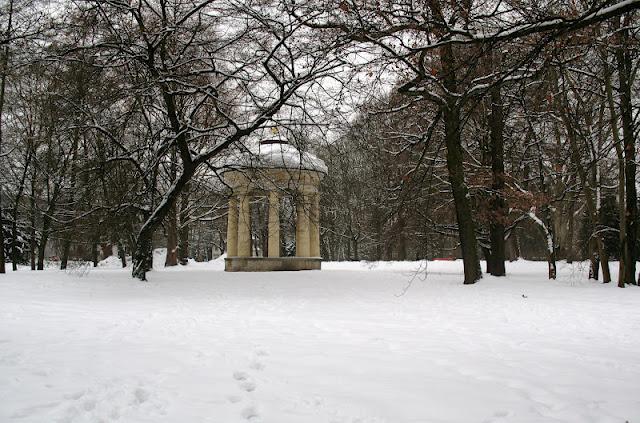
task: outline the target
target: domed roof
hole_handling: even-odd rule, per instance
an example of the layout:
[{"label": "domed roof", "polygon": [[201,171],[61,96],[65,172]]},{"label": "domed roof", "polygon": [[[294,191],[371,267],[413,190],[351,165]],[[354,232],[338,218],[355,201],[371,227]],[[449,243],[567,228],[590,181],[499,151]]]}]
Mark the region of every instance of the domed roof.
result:
[{"label": "domed roof", "polygon": [[260,142],[247,148],[247,151],[234,157],[229,161],[228,165],[232,167],[245,168],[279,169],[294,170],[306,170],[319,172],[324,174],[328,174],[328,169],[323,160],[308,152],[304,152],[299,150],[294,146],[280,139],[268,139]]}]

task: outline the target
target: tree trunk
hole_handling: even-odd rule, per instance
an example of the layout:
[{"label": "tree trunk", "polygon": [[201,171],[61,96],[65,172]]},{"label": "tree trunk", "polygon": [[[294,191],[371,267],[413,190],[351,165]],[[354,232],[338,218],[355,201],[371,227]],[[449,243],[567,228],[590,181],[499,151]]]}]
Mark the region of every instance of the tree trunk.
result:
[{"label": "tree trunk", "polygon": [[117,245],[118,251],[118,255],[121,260],[122,268],[126,268],[127,263],[126,258],[126,252],[124,248],[124,245],[122,241],[118,241]]},{"label": "tree trunk", "polygon": [[507,213],[506,204],[503,193],[505,184],[504,179],[504,141],[503,136],[504,120],[501,95],[499,85],[491,90],[491,113],[489,118],[490,132],[490,142],[492,175],[493,179],[492,184],[492,197],[490,205],[491,209],[490,233],[491,265],[487,264],[488,270],[493,276],[505,276],[506,272],[505,267],[505,221]]},{"label": "tree trunk", "polygon": [[603,52],[603,61],[605,67],[604,78],[605,88],[610,119],[610,127],[616,153],[618,169],[617,188],[618,193],[619,225],[619,243],[620,251],[618,281],[618,287],[625,288],[625,266],[624,257],[626,254],[626,217],[625,194],[625,161],[623,148],[619,137],[618,118],[613,97],[613,88],[611,78],[611,70],[608,63],[608,59],[606,51]]},{"label": "tree trunk", "polygon": [[93,267],[97,267],[99,260],[99,248],[100,238],[99,225],[97,229],[96,227],[96,231],[94,234],[91,245],[91,255],[92,259]]},{"label": "tree trunk", "polygon": [[402,211],[400,211],[398,219],[397,229],[398,237],[397,236],[398,242],[398,254],[397,258],[401,261],[407,261],[407,248],[406,225],[406,220]]},{"label": "tree trunk", "polygon": [[178,197],[185,186],[190,180],[196,169],[195,165],[189,164],[184,164],[184,168],[179,177],[165,195],[163,201],[155,209],[140,229],[132,256],[133,267],[132,272],[132,276],[146,282],[146,272],[152,269],[152,253],[152,238],[155,231],[166,217],[172,206],[174,206]]},{"label": "tree trunk", "polygon": [[[572,160],[577,169],[585,199],[586,204],[589,217],[595,228],[595,233],[590,237],[589,244],[590,258],[592,266],[599,266],[602,262],[603,278],[604,283],[609,283],[611,279],[608,262],[608,256],[602,236],[599,232],[599,225],[602,218],[599,211],[597,201],[594,200],[592,190],[597,188],[598,181],[594,181],[588,175],[581,161],[581,155],[577,143],[578,134],[574,127],[570,118],[565,113],[561,113],[562,118],[567,128],[567,136],[570,146]],[[599,273],[598,269],[591,269],[589,278],[597,280]]]},{"label": "tree trunk", "polygon": [[493,270],[493,260],[491,256],[491,253],[490,248],[485,247],[481,246],[481,250],[484,256],[486,264],[486,273],[491,274],[492,274]]},{"label": "tree trunk", "polygon": [[574,212],[575,203],[572,198],[568,207],[568,226],[567,237],[566,260],[568,264],[572,263],[575,259],[574,234],[575,219]]},{"label": "tree trunk", "polygon": [[[553,230],[551,206],[549,205],[545,205],[542,210],[542,218],[538,218],[535,214],[535,207],[532,207],[529,212],[529,217],[533,219],[540,227],[545,237],[546,243],[546,250],[548,265],[548,278],[551,280],[555,280],[557,276],[556,255],[556,241],[555,234]],[[546,193],[549,191],[545,180],[544,167],[540,146],[538,143],[538,150],[539,154],[538,161],[538,172],[539,184],[541,192]]]},{"label": "tree trunk", "polygon": [[32,225],[30,237],[30,267],[32,271],[37,269],[36,268],[36,251],[37,247],[35,231],[35,222],[32,222]]},{"label": "tree trunk", "polygon": [[[9,52],[9,42],[7,42],[4,47],[2,53],[2,60],[0,64],[1,79],[0,84],[0,165],[2,162],[2,156],[3,134],[2,130],[3,122],[3,116],[5,97],[7,74],[8,74]],[[4,232],[2,206],[2,195],[0,195],[0,274],[6,273],[5,265]],[[7,40],[9,40],[11,35],[12,29],[13,9],[14,1],[10,0],[9,5],[7,26],[4,35]]]},{"label": "tree trunk", "polygon": [[132,272],[132,276],[141,280],[142,281],[146,281],[146,272],[152,269],[153,263],[152,238],[154,232],[159,223],[153,226],[147,225],[143,226],[137,238],[135,249],[132,255],[133,268]]},{"label": "tree trunk", "polygon": [[1,202],[0,204],[0,274],[4,274],[6,272],[5,265],[4,240],[4,233],[3,224],[2,211]]},{"label": "tree trunk", "polygon": [[[71,167],[69,196],[67,202],[68,211],[72,213],[75,218],[75,195],[77,171],[77,161],[78,149],[80,138],[80,134],[78,129],[73,129],[73,142],[71,160]],[[65,225],[63,251],[60,268],[63,270],[67,268],[70,250],[75,224],[75,219]]]},{"label": "tree trunk", "polygon": [[[375,229],[375,255],[374,260],[378,261],[382,260],[383,248],[383,215],[383,211],[379,206],[373,215],[373,225]],[[379,196],[376,195],[375,204],[381,204],[382,202]]]},{"label": "tree trunk", "polygon": [[60,268],[61,270],[65,270],[67,268],[71,244],[71,241],[69,237],[66,237],[63,242],[62,254],[61,259]]},{"label": "tree trunk", "polygon": [[509,233],[508,239],[510,247],[510,252],[509,261],[514,262],[512,261],[517,261],[520,257],[520,253],[519,240],[516,228],[513,228]]},{"label": "tree trunk", "polygon": [[43,231],[42,233],[40,242],[38,246],[38,251],[37,270],[43,270],[44,268],[44,261],[45,251],[48,240],[48,231]]},{"label": "tree trunk", "polygon": [[31,148],[29,146],[25,159],[24,168],[21,177],[15,199],[13,208],[12,239],[11,249],[12,261],[12,267],[13,271],[17,271],[18,255],[17,235],[18,219],[18,213],[20,202],[22,198],[32,156]]},{"label": "tree trunk", "polygon": [[596,245],[596,240],[592,237],[589,241],[588,246],[589,244],[589,256],[590,262],[589,279],[599,280],[599,271],[600,261],[598,253],[598,249]]},{"label": "tree trunk", "polygon": [[[167,228],[167,237],[165,267],[176,266],[178,263],[178,236],[177,207],[174,201],[169,210],[166,218]],[[177,156],[176,149],[174,148],[171,155],[171,164],[170,175],[172,180],[175,180],[177,175]]]},{"label": "tree trunk", "polygon": [[13,214],[12,231],[11,250],[12,270],[17,272],[18,253],[17,236],[18,238],[17,227],[17,220],[18,214],[17,210],[18,208],[17,199],[14,207]]},{"label": "tree trunk", "polygon": [[[51,216],[53,212],[53,206],[50,206],[43,216],[43,220],[41,236],[41,240],[38,247],[38,255],[37,270],[44,270],[44,260],[45,252],[52,221]],[[57,195],[54,194],[54,202]]]},{"label": "tree trunk", "polygon": [[551,218],[551,211],[549,206],[547,206],[544,213],[547,229],[548,255],[547,259],[548,263],[549,272],[548,277],[551,280],[555,280],[557,277],[557,267],[556,263],[557,257],[556,258],[555,237],[552,229]]},{"label": "tree trunk", "polygon": [[548,279],[553,280],[557,279],[557,268],[555,258],[555,253],[551,253],[553,254],[548,258]]},{"label": "tree trunk", "polygon": [[[468,188],[465,181],[463,152],[461,136],[461,128],[460,107],[456,95],[449,95],[443,108],[443,115],[445,130],[446,158],[448,174],[453,196],[464,268],[464,284],[473,284],[482,278],[482,274],[478,253],[476,236]],[[457,92],[456,69],[455,57],[451,45],[445,45],[440,52],[440,61],[445,75],[444,82],[445,88],[452,94]]]},{"label": "tree trunk", "polygon": [[178,249],[179,255],[179,261],[182,265],[186,265],[188,263],[189,253],[189,226],[188,217],[189,195],[190,197],[189,185],[187,184],[181,196],[179,228],[179,245]]},{"label": "tree trunk", "polygon": [[36,191],[35,187],[36,183],[36,168],[34,165],[32,172],[30,195],[30,259],[31,271],[36,270],[36,250],[37,246],[36,233]]},{"label": "tree trunk", "polygon": [[167,237],[165,267],[174,266],[178,265],[178,251],[177,214],[176,205],[174,204],[169,210],[166,221],[167,223]]},{"label": "tree trunk", "polygon": [[625,168],[625,208],[626,238],[624,256],[625,267],[624,282],[630,284],[636,284],[635,274],[636,268],[637,217],[637,195],[635,181],[636,174],[635,143],[632,102],[631,95],[632,61],[629,49],[627,29],[620,29],[619,36],[621,41],[616,49],[616,58],[620,88],[620,113],[622,120],[622,127]]}]

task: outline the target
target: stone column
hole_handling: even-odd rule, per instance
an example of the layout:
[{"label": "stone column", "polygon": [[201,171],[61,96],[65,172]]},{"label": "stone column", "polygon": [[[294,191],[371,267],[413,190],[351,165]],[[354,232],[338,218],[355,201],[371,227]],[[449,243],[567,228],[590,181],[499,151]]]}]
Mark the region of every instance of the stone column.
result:
[{"label": "stone column", "polygon": [[309,211],[308,203],[305,195],[301,193],[299,196],[296,206],[297,210],[296,233],[296,257],[309,257],[310,252],[309,239],[309,219],[308,215]]},{"label": "stone column", "polygon": [[310,226],[309,224],[310,232],[310,257],[320,257],[320,233],[319,220],[320,216],[319,201],[319,193],[315,193],[311,196],[310,211]]},{"label": "stone column", "polygon": [[227,257],[233,257],[238,255],[238,202],[236,197],[232,196],[229,201],[228,215],[227,236]]},{"label": "stone column", "polygon": [[274,191],[269,193],[269,205],[268,228],[268,257],[276,258],[280,256],[280,221],[279,217],[280,201],[280,197],[278,193]]},{"label": "stone column", "polygon": [[238,227],[238,246],[237,248],[239,257],[251,257],[251,234],[250,211],[250,202],[251,196],[244,192],[240,197]]}]

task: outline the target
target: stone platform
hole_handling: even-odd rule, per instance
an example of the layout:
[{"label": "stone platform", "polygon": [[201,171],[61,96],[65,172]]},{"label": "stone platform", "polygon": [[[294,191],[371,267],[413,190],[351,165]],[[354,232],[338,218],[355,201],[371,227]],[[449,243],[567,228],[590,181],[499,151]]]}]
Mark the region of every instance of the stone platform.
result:
[{"label": "stone platform", "polygon": [[288,271],[311,270],[321,270],[322,257],[279,257],[275,258],[263,257],[227,257],[225,260],[225,271],[238,272],[252,272],[275,271]]}]

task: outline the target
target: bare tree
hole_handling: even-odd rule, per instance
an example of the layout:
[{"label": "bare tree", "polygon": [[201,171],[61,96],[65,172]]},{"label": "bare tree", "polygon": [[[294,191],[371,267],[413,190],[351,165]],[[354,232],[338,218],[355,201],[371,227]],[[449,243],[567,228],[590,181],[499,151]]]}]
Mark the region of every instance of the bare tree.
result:
[{"label": "bare tree", "polygon": [[[125,90],[140,114],[144,116],[156,138],[144,140],[148,161],[142,162],[132,154],[137,146],[123,142],[121,154],[136,162],[143,175],[154,174],[163,159],[175,151],[178,162],[176,175],[166,187],[150,187],[144,222],[139,230],[133,255],[133,275],[143,280],[151,265],[152,235],[175,205],[182,191],[199,168],[265,125],[277,121],[283,110],[296,110],[299,99],[294,95],[299,89],[335,73],[342,64],[338,40],[310,43],[310,30],[281,11],[276,3],[244,4],[207,1],[126,3],[118,1],[99,1],[74,12],[96,24],[90,39],[81,40],[69,49],[65,57],[72,60],[75,52],[88,49],[98,53],[105,60],[97,65],[125,72]],[[104,133],[112,142],[121,143],[96,122],[93,129]]]},{"label": "bare tree", "polygon": [[[414,3],[375,5],[357,1],[342,1],[339,8],[325,9],[313,2],[296,3],[290,7],[290,13],[309,26],[320,30],[339,31],[349,36],[357,44],[375,46],[380,56],[401,66],[401,73],[408,81],[398,89],[402,93],[434,102],[441,108],[445,131],[448,172],[456,211],[458,231],[465,269],[465,284],[472,284],[481,277],[476,236],[476,226],[472,216],[472,208],[464,167],[464,150],[461,136],[464,124],[462,112],[466,104],[476,96],[486,94],[494,86],[508,80],[527,77],[531,72],[526,68],[549,40],[566,33],[636,9],[640,4],[636,1],[623,1],[611,5],[607,2],[595,2],[578,13],[573,9],[555,5],[546,9],[542,7],[533,16],[528,8],[521,8],[518,2],[505,3],[506,11],[497,5],[470,1],[452,3],[434,0]],[[503,44],[517,42],[524,48],[508,63],[502,63],[501,68],[480,76],[477,71],[482,58]]]}]

